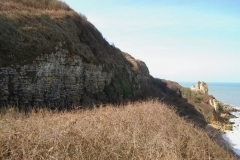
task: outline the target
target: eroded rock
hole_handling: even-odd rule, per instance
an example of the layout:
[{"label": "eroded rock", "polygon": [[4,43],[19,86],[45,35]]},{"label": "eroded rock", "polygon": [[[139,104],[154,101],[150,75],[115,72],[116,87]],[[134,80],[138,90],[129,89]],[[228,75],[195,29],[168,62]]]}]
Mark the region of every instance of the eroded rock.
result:
[{"label": "eroded rock", "polygon": [[196,85],[195,86],[191,86],[190,88],[192,91],[199,92],[206,94],[208,94],[208,87],[206,83],[202,81],[198,81]]},{"label": "eroded rock", "polygon": [[227,113],[237,111],[237,109],[233,108],[233,107],[218,100],[214,98],[212,98],[209,100],[209,104],[213,107],[214,107],[215,111],[218,113]]},{"label": "eroded rock", "polygon": [[[15,105],[50,106],[55,107],[78,105],[82,104],[83,98],[92,97],[97,100],[98,97],[103,98],[99,101],[111,101],[111,98],[117,100],[121,100],[128,95],[135,96],[143,94],[144,87],[148,87],[148,81],[149,72],[144,62],[136,60],[132,57],[129,60],[131,64],[126,63],[124,68],[127,72],[121,77],[115,75],[119,75],[115,69],[104,71],[104,64],[93,64],[84,62],[81,57],[77,55],[69,56],[69,51],[63,48],[63,43],[59,43],[55,48],[57,52],[39,56],[35,59],[34,63],[21,66],[17,65],[18,66],[4,67],[0,68],[0,101],[2,105],[10,104]],[[128,81],[123,79],[124,75],[128,77]],[[132,66],[137,67],[137,71],[132,68]],[[107,98],[107,94],[111,94]],[[128,82],[128,84],[124,83]]]},{"label": "eroded rock", "polygon": [[212,98],[212,99],[209,100],[209,104],[213,107],[214,107],[214,109],[218,114],[219,112],[220,106],[220,102],[217,100]]},{"label": "eroded rock", "polygon": [[41,56],[36,58],[36,62],[30,65],[27,65],[10,68],[11,67],[1,68],[0,71],[0,76],[2,77],[0,80],[0,86],[2,94],[0,101],[7,103],[16,104],[16,105],[33,103],[35,105],[51,105],[49,106],[58,105],[65,105],[78,104],[81,99],[82,94],[84,94],[85,90],[91,94],[95,94],[103,91],[105,86],[109,84],[113,75],[112,72],[104,72],[102,65],[98,65],[90,64],[84,65],[81,58],[76,55],[72,57],[67,56],[68,50],[61,48],[63,44],[59,43],[56,47],[57,49],[56,53],[48,55]]}]

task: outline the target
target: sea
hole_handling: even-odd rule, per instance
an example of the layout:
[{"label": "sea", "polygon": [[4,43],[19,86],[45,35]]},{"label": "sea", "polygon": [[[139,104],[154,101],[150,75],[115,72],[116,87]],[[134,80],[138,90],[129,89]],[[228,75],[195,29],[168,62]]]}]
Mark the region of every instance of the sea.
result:
[{"label": "sea", "polygon": [[[240,109],[240,83],[212,83],[214,82],[208,83],[206,82],[208,86],[208,90],[209,94],[213,96],[218,100],[224,103],[228,104],[237,109]],[[222,136],[230,145],[235,153],[239,155],[240,155],[240,119],[240,112],[232,112],[232,114],[238,117],[239,117],[239,118],[233,118],[229,120],[232,122],[234,122],[232,131],[226,131]],[[184,87],[189,87],[196,84],[196,82],[180,82],[178,83]]]}]

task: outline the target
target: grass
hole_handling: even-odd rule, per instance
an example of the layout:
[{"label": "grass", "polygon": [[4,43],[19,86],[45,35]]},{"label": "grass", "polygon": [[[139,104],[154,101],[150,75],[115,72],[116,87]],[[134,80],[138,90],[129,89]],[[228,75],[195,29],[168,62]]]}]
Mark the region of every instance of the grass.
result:
[{"label": "grass", "polygon": [[[40,11],[32,11],[26,12],[22,11],[13,11],[9,12],[0,10],[0,52],[0,67],[8,67],[12,65],[21,65],[32,64],[35,59],[42,54],[50,54],[56,51],[55,48],[58,42],[67,42],[63,49],[67,49],[72,54],[81,55],[81,57],[88,55],[92,55],[89,48],[84,48],[77,37],[82,28],[86,25],[84,21],[86,21],[82,15],[78,14],[73,11],[57,10],[58,11],[53,10],[47,11],[46,10]],[[84,52],[79,52],[81,48]],[[90,52],[89,54],[85,54],[85,52]],[[92,57],[86,58],[90,59],[94,56],[90,56]]]},{"label": "grass", "polygon": [[0,119],[0,159],[160,159],[167,160],[171,159],[175,160],[188,159],[202,160],[217,159],[226,159],[230,160],[234,158],[210,139],[205,132],[198,128],[194,127],[194,124],[187,122],[178,116],[172,108],[156,101],[151,101],[139,102],[118,107],[110,105],[105,107],[101,107],[90,110],[74,110],[70,112],[55,112],[42,109],[36,111],[32,111],[27,117],[12,108],[1,114]]}]

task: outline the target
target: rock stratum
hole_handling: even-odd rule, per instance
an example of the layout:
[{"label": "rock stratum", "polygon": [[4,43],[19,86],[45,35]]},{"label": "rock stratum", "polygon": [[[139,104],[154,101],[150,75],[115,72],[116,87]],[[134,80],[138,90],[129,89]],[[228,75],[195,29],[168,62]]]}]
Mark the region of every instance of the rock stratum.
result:
[{"label": "rock stratum", "polygon": [[74,106],[85,106],[90,107],[97,104],[112,103],[121,103],[125,101],[130,101],[149,98],[156,98],[175,107],[179,114],[201,124],[205,124],[215,119],[219,109],[210,105],[216,106],[209,95],[206,83],[200,82],[194,87],[190,89],[181,86],[175,82],[165,80],[152,77],[145,63],[132,57],[132,56],[109,44],[98,30],[88,21],[84,15],[75,12],[64,3],[59,1],[53,0],[46,1],[40,0],[38,2],[30,0],[26,1],[18,0],[1,0],[0,5],[0,106],[14,105],[20,108],[27,108],[43,106],[53,108],[68,109]]}]

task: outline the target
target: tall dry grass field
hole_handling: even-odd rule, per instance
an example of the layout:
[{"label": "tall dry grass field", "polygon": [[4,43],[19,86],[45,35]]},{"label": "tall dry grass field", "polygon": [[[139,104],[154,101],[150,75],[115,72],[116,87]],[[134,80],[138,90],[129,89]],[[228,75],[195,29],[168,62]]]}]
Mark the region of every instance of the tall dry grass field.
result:
[{"label": "tall dry grass field", "polygon": [[155,101],[148,101],[146,102],[139,102],[121,107],[110,106],[91,110],[66,112],[56,113],[45,110],[30,113],[27,118],[13,109],[8,110],[7,113],[1,115],[0,120],[0,159],[145,159],[181,160],[182,159],[207,160],[214,159],[221,160],[225,159],[228,160],[235,159],[213,142],[202,130],[195,128],[193,124],[187,122],[182,118],[176,115],[174,111],[165,105]]}]

